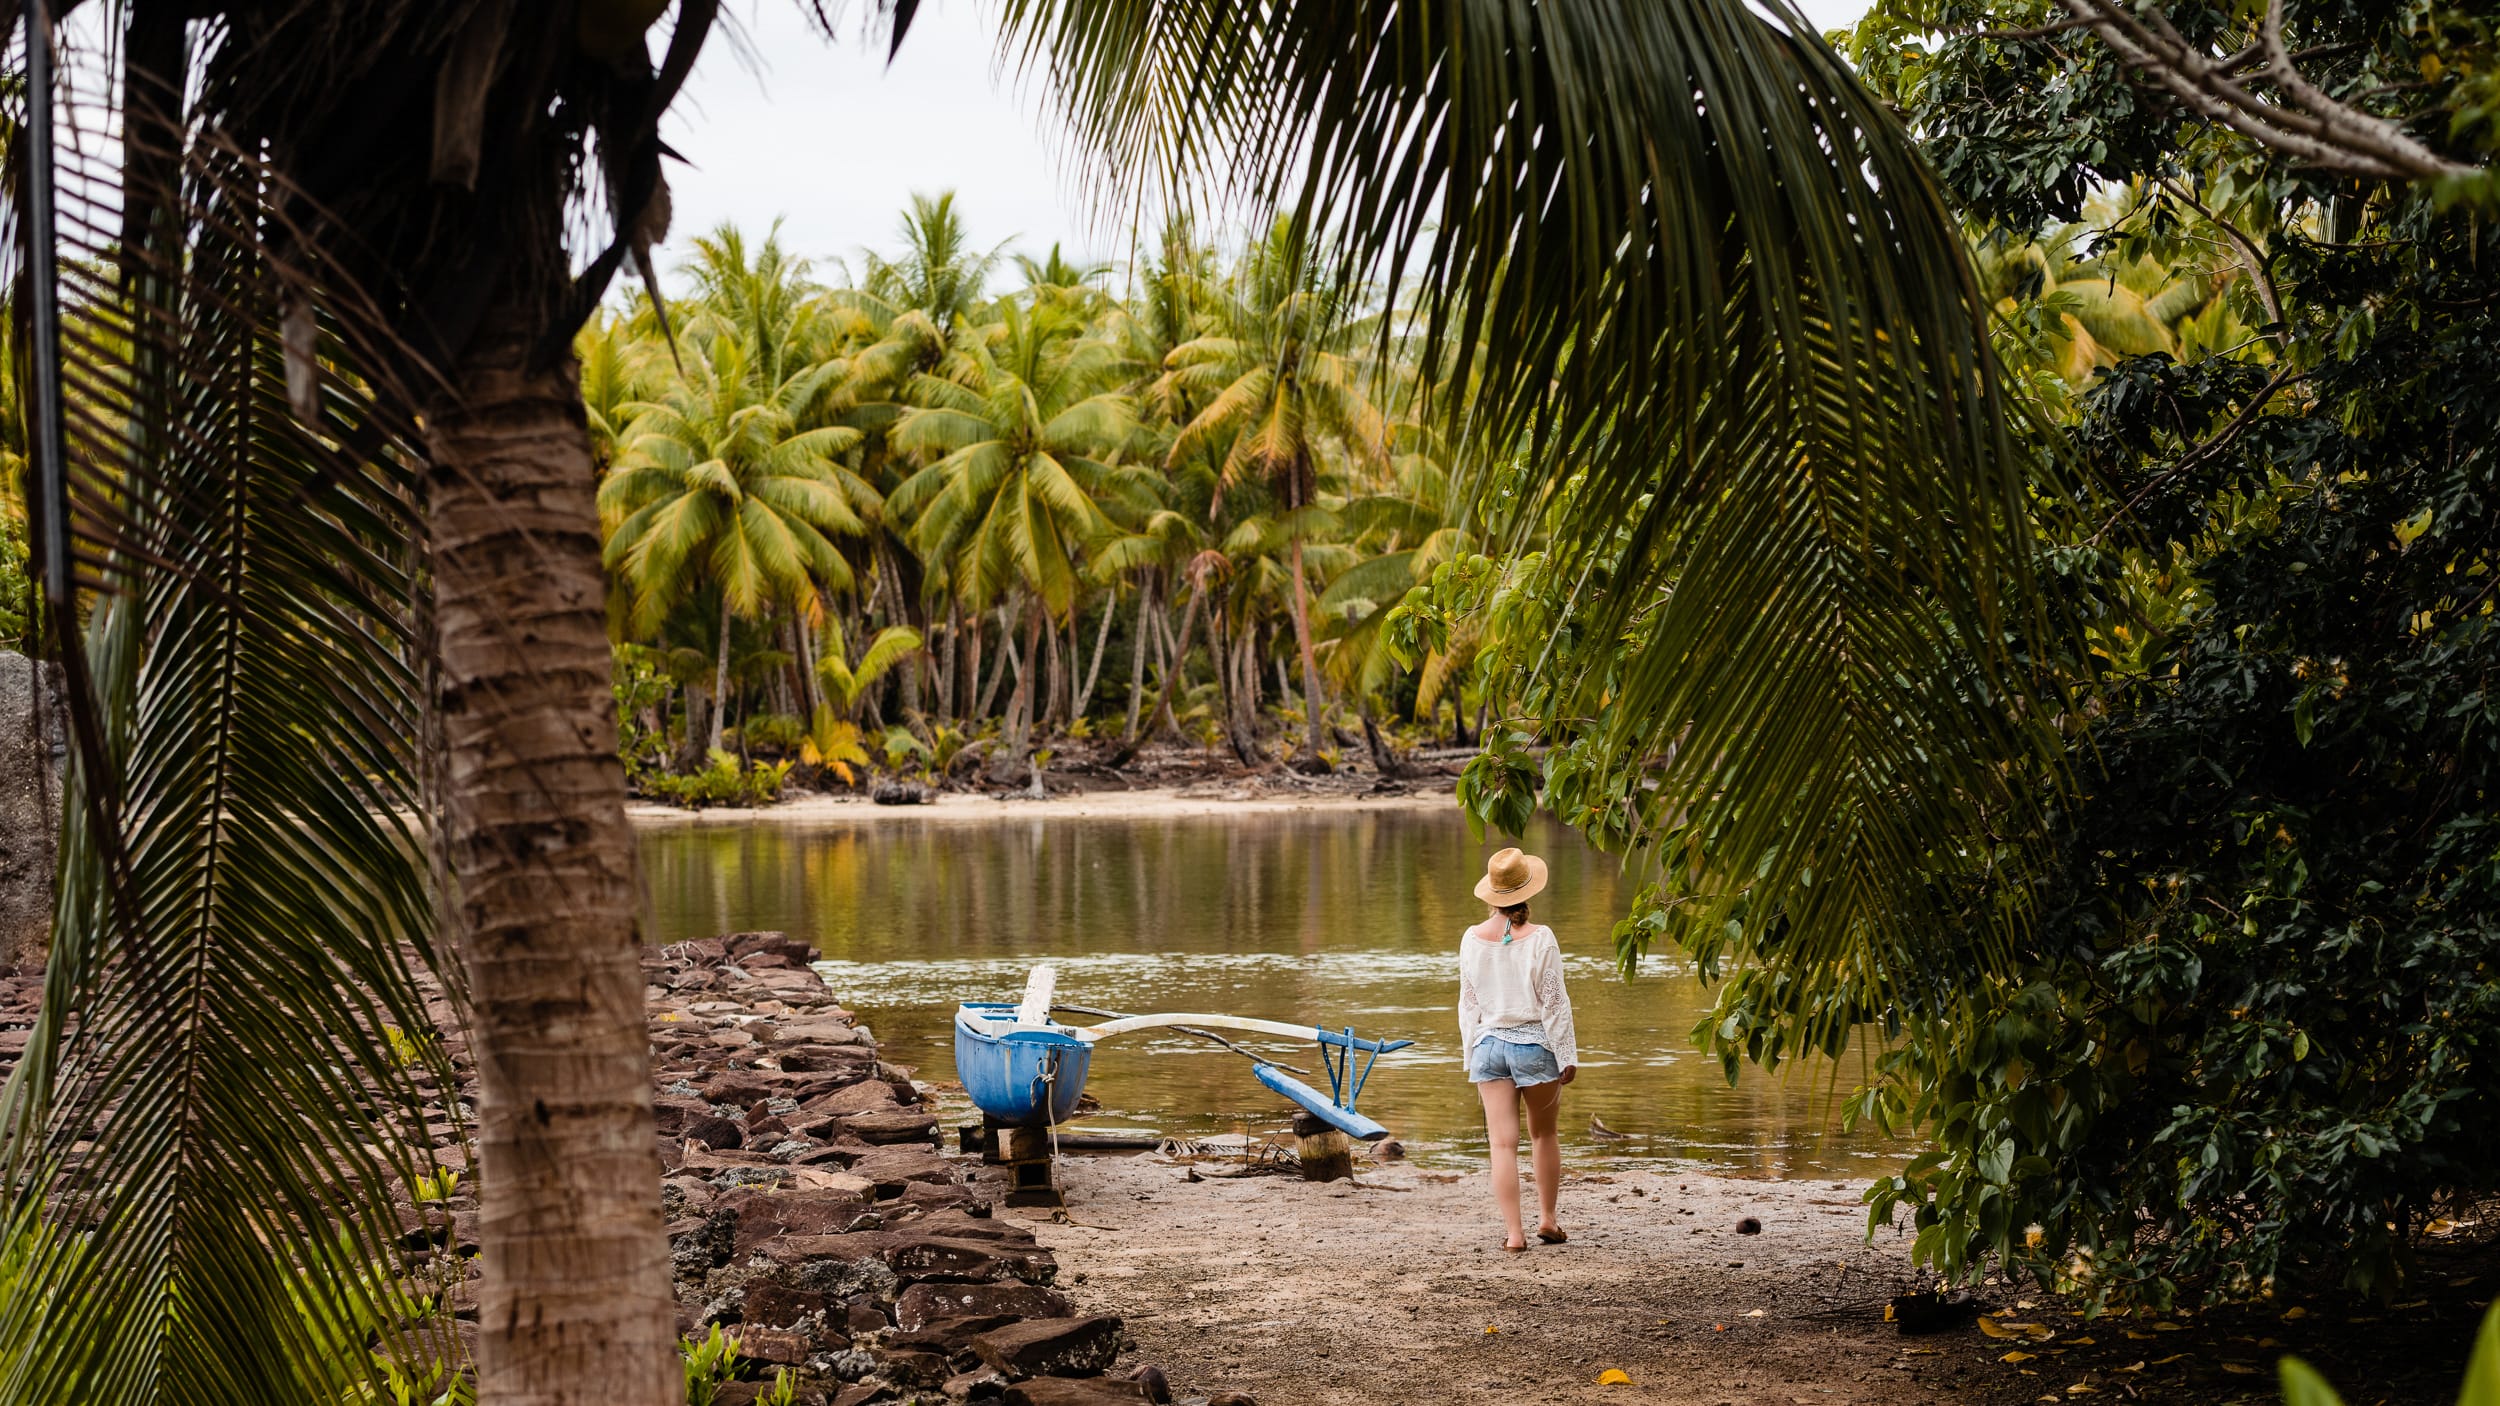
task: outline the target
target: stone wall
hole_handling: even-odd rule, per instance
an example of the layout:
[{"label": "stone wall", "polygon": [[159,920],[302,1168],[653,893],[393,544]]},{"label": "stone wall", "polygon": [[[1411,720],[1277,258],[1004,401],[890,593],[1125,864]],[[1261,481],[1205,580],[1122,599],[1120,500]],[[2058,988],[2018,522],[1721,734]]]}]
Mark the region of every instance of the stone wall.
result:
[{"label": "stone wall", "polygon": [[65,753],[54,668],[14,653],[0,651],[0,970],[40,967],[48,951]]}]

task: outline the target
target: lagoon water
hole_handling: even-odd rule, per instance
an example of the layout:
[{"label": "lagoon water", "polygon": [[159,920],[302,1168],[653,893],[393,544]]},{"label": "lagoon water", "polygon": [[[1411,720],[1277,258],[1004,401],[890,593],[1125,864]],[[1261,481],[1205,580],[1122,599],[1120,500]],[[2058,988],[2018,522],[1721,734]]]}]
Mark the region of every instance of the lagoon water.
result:
[{"label": "lagoon water", "polygon": [[[959,999],[1015,1000],[1033,963],[1056,964],[1060,1000],[1111,1010],[1221,1012],[1355,1027],[1358,1034],[1417,1042],[1380,1060],[1360,1102],[1426,1162],[1480,1162],[1485,1144],[1478,1102],[1461,1069],[1455,1023],[1455,950],[1462,928],[1485,913],[1469,891],[1495,841],[1475,842],[1454,810],[1430,809],[1128,819],[934,820],[887,812],[859,822],[660,825],[641,831],[647,940],[665,942],[740,930],[777,929],[816,943],[833,989],[873,1027],[890,1061],[914,1065],[923,1080],[952,1079],[952,1009]],[[1609,934],[1634,888],[1615,861],[1558,827],[1541,823],[1521,842],[1550,861],[1552,880],[1534,915],[1554,927],[1568,958],[1582,1069],[1563,1106],[1566,1156],[1578,1163],[1665,1159],[1744,1175],[1862,1177],[1897,1167],[1904,1144],[1838,1128],[1838,1097],[1828,1065],[1771,1077],[1748,1067],[1735,1089],[1689,1039],[1710,998],[1687,964],[1653,956],[1629,983],[1615,974]],[[1088,1088],[1104,1105],[1079,1125],[1191,1135],[1283,1129],[1292,1109],[1252,1079],[1248,1060],[1199,1039],[1155,1031],[1098,1047]],[[1318,1075],[1314,1046],[1241,1038]],[[1591,1113],[1630,1138],[1596,1143],[1587,1132]]]}]

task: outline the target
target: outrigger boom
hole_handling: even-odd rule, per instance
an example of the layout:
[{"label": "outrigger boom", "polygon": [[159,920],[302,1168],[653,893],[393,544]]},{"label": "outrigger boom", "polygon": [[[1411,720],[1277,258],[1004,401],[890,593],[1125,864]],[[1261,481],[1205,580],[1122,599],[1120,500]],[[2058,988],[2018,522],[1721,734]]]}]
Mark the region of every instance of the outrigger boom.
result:
[{"label": "outrigger boom", "polygon": [[[1181,1026],[1217,1028],[1294,1038],[1311,1038],[1318,1044],[1332,1084],[1332,1095],[1326,1096],[1267,1060],[1254,1064],[1253,1074],[1261,1083],[1324,1122],[1358,1140],[1374,1143],[1388,1136],[1388,1129],[1353,1107],[1378,1055],[1409,1047],[1413,1041],[1375,1041],[1354,1036],[1350,1028],[1340,1031],[1255,1018],[1212,1014],[1164,1013],[1114,1019],[1091,1027],[1071,1027],[1069,1033],[1089,1043],[1144,1030]],[[1368,1056],[1357,1070],[1353,1057],[1358,1052]]]},{"label": "outrigger boom", "polygon": [[1055,972],[1046,965],[1033,970],[1022,1002],[961,1002],[957,1019],[957,1065],[966,1090],[995,1126],[1041,1128],[1065,1120],[1084,1081],[1093,1045],[1110,1038],[1148,1030],[1177,1028],[1202,1035],[1220,1029],[1316,1042],[1332,1087],[1327,1095],[1290,1075],[1287,1068],[1250,1052],[1255,1078],[1317,1119],[1355,1139],[1375,1142],[1389,1135],[1386,1127],[1355,1110],[1356,1102],[1379,1055],[1410,1047],[1411,1040],[1379,1041],[1355,1036],[1353,1031],[1223,1014],[1169,1013],[1115,1017],[1086,1028],[1052,1021]]},{"label": "outrigger boom", "polygon": [[1149,1029],[1188,1025],[1228,1029],[1300,1039],[1309,1038],[1325,1045],[1374,1054],[1407,1048],[1412,1041],[1377,1042],[1353,1036],[1350,1031],[1331,1031],[1320,1027],[1229,1015],[1166,1013],[1119,1018],[1089,1027],[1070,1027],[1069,1033],[1090,1042]]}]

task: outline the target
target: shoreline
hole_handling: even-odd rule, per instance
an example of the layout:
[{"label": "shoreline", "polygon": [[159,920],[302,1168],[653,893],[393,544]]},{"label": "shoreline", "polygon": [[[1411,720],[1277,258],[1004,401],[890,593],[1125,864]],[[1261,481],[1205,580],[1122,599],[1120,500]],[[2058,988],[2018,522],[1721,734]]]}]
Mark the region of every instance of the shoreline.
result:
[{"label": "shoreline", "polygon": [[970,823],[1009,820],[1150,820],[1268,815],[1459,810],[1453,789],[1447,785],[1388,791],[1268,786],[1255,777],[1123,790],[1072,791],[1037,801],[1024,796],[942,792],[916,805],[879,805],[862,796],[810,795],[761,807],[688,809],[638,799],[627,804],[628,821],[638,826],[695,826],[761,823],[798,826],[854,826],[913,822]]}]

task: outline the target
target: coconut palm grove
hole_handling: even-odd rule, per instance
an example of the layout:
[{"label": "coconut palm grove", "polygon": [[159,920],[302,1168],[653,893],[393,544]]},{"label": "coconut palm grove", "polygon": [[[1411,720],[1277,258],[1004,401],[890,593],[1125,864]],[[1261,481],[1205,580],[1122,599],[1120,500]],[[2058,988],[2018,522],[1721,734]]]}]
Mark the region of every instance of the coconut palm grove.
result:
[{"label": "coconut palm grove", "polygon": [[[6,374],[0,467],[0,1406],[1584,1401],[2500,1401],[2500,5],[2487,0],[1883,0],[1827,35],[1783,0],[994,1],[979,12],[1104,210],[1106,260],[976,227],[952,189],[916,193],[872,248],[813,248],[783,224],[678,227],[660,121],[734,21],[715,0],[29,0],[8,8]],[[1599,928],[1560,934],[1578,999],[1681,1014],[1587,1057],[1562,1105],[1564,1240],[1492,1254],[1484,1142],[1346,1141],[1313,1118],[1127,1142],[1090,1126],[1005,1127],[908,1022],[845,992],[896,976],[760,917],[659,932],[651,836],[819,834],[1078,842],[1113,798],[1143,827],[1222,826],[1240,867],[1086,880],[1210,892],[1259,915],[1311,834],[1386,813],[1478,851],[1541,844],[1612,884]],[[1717,1139],[1714,1103],[1645,1092],[1680,1060],[1737,1090],[1787,1090],[1852,1162],[1766,1181],[1640,1152],[1572,1097]],[[1056,903],[1043,877],[815,868],[761,879],[724,859],[681,890],[789,892],[869,928],[1001,881]],[[1077,918],[906,936],[949,982],[1044,953],[1078,1001],[1091,935]],[[1294,975],[1250,990],[1305,1027],[1343,905],[1310,878]],[[909,49],[918,4],[796,5],[829,43]],[[1362,1013],[1459,1081],[1447,999]],[[791,181],[840,182],[840,140],[790,150]],[[1443,881],[1385,863],[1361,880],[1392,896]],[[1174,938],[1170,980],[1223,959]]]}]

